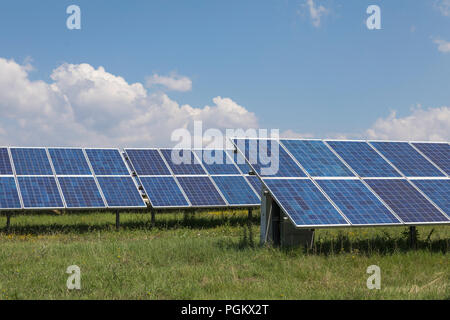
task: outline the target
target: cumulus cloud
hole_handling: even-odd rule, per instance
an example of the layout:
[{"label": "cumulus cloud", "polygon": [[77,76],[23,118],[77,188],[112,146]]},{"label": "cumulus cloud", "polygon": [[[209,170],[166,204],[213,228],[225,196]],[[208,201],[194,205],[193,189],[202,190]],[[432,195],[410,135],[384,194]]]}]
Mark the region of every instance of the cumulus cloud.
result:
[{"label": "cumulus cloud", "polygon": [[446,141],[450,141],[450,107],[445,106],[438,108],[434,108],[422,109],[420,106],[412,110],[409,116],[399,118],[394,110],[387,118],[381,118],[377,120],[371,128],[366,131],[366,136],[370,139],[413,140]]},{"label": "cumulus cloud", "polygon": [[157,85],[166,87],[168,90],[186,92],[192,90],[192,81],[188,77],[179,75],[174,72],[168,76],[164,76],[156,74],[156,73],[146,79],[146,86],[150,88]]},{"label": "cumulus cloud", "polygon": [[23,66],[14,61],[0,58],[0,144],[34,146],[42,145],[65,146],[163,146],[174,145],[170,140],[172,131],[181,128],[191,129],[195,120],[203,120],[203,129],[214,128],[221,130],[228,128],[254,128],[259,125],[256,116],[229,98],[216,97],[212,100],[213,104],[200,108],[179,104],[164,93],[148,91],[142,83],[129,83],[122,77],[109,73],[102,67],[95,68],[88,64],[64,64],[56,68],[51,75],[52,82],[48,83],[42,80],[34,81],[29,79],[29,65]]},{"label": "cumulus cloud", "polygon": [[306,1],[303,5],[303,7],[307,8],[311,19],[311,21],[314,27],[319,27],[321,24],[321,18],[329,13],[329,9],[326,8],[322,5],[316,5],[313,0],[306,0]]},{"label": "cumulus cloud", "polygon": [[438,45],[438,50],[443,53],[449,53],[450,51],[450,42],[440,39],[436,39],[435,38],[434,43]]}]

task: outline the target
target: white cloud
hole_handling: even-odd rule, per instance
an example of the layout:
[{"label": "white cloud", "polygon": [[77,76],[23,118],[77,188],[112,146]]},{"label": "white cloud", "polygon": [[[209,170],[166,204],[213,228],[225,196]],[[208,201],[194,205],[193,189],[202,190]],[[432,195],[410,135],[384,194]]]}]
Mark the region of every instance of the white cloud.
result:
[{"label": "white cloud", "polygon": [[423,109],[420,107],[413,109],[409,116],[398,118],[394,110],[387,118],[381,118],[377,120],[371,128],[366,131],[366,136],[370,139],[406,140],[443,141],[450,141],[450,107],[445,106],[438,108],[433,108]]},{"label": "white cloud", "polygon": [[303,5],[303,7],[305,7],[308,9],[311,20],[314,27],[319,27],[321,24],[321,18],[329,13],[329,9],[325,8],[322,4],[317,6],[314,2],[314,0],[306,0],[306,1]]},{"label": "white cloud", "polygon": [[443,53],[449,53],[450,51],[450,42],[440,39],[436,39],[435,38],[434,43],[438,45],[438,50]]},{"label": "white cloud", "polygon": [[450,16],[450,0],[438,0],[435,5],[444,16]]},{"label": "white cloud", "polygon": [[28,65],[22,66],[13,61],[0,58],[0,145],[14,145],[35,146],[39,145],[70,146],[157,146],[173,145],[170,139],[172,131],[179,128],[191,129],[194,120],[202,120],[204,130],[211,128],[223,129],[230,128],[255,128],[259,125],[256,116],[229,98],[215,97],[211,106],[196,108],[189,105],[180,105],[161,92],[153,93],[146,90],[142,83],[131,84],[121,77],[107,72],[103,67],[95,68],[88,64],[64,64],[55,69],[51,75],[51,83],[30,80],[28,74],[30,69]]},{"label": "white cloud", "polygon": [[157,85],[161,85],[172,91],[179,91],[184,92],[192,90],[192,80],[185,76],[180,76],[174,72],[167,76],[162,76],[155,73],[151,76],[147,78],[146,84],[149,88]]}]

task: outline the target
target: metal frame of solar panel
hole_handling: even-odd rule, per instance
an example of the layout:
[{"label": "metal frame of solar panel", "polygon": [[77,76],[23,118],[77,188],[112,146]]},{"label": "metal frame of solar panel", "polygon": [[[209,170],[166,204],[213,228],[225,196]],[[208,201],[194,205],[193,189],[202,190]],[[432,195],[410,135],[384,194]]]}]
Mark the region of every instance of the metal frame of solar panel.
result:
[{"label": "metal frame of solar panel", "polygon": [[[234,208],[249,208],[259,206],[259,202],[248,204],[230,204],[222,191],[214,180],[214,176],[231,176],[242,177],[249,188],[253,192],[259,197],[240,170],[229,155],[226,150],[209,148],[202,149],[164,148],[124,148],[125,154],[136,177],[143,189],[149,200],[151,207],[155,209],[187,209]],[[215,194],[214,198],[218,202],[211,204],[195,204],[190,192],[202,191],[201,189],[195,190],[189,189],[193,186],[187,184],[191,180],[198,180],[199,176],[206,183],[211,192]],[[225,164],[229,167],[225,171],[220,174],[214,174],[223,169],[216,166],[221,164],[211,164],[215,172],[210,172],[201,160],[198,153],[210,150],[216,150],[222,152],[230,162]],[[186,151],[191,153],[191,160],[195,164],[195,168],[190,169],[188,164],[183,164],[183,170],[174,172],[174,165],[167,157],[167,152],[178,151]],[[157,156],[158,168],[151,168],[148,157]],[[167,193],[167,189],[179,192],[175,197]],[[149,189],[160,185],[162,193],[157,190],[151,190]],[[235,170],[232,174],[226,174],[226,172],[233,168],[234,166]],[[209,193],[204,193],[201,197],[207,197]],[[199,184],[198,188],[203,187]],[[206,201],[204,198],[201,202]],[[185,190],[187,186],[189,190]],[[184,200],[184,204],[180,203]],[[160,180],[159,185],[157,180]]]},{"label": "metal frame of solar panel", "polygon": [[[406,176],[385,157],[371,142],[379,142],[377,141],[356,140],[308,139],[279,139],[239,138],[232,138],[231,140],[236,149],[243,155],[247,163],[257,175],[266,190],[268,190],[274,200],[287,215],[296,228],[300,229],[307,228],[321,228],[334,227],[339,226],[334,224],[326,225],[312,225],[314,224],[301,225],[297,224],[284,207],[282,202],[268,185],[268,181],[276,179],[281,180],[307,180],[312,182],[315,186],[333,206],[348,222],[348,227],[386,226],[395,225],[407,225],[414,226],[419,225],[442,224],[446,224],[450,223],[449,216],[421,190],[414,184],[414,180],[424,179],[449,180],[447,175],[432,177],[415,176],[413,177]],[[427,202],[441,214],[445,221],[425,221],[405,222],[399,216],[375,190],[369,186],[368,180],[395,179],[403,181],[409,185],[417,192],[416,196]],[[324,180],[347,181],[352,180],[361,182],[364,189],[366,196],[370,195],[371,201],[377,200],[376,204],[383,207],[384,213],[388,215],[391,222],[383,223],[364,223],[362,224],[354,223],[344,214],[343,201],[332,201],[332,197],[336,197],[336,194],[329,195],[320,185],[325,183]],[[271,140],[277,140],[282,148],[289,154],[292,159],[306,175],[306,177],[269,177],[261,176],[250,161],[245,157],[246,152],[239,149],[238,139]],[[323,143],[331,152],[346,168],[352,172],[353,176],[319,176],[311,176],[301,163],[286,147],[283,142],[287,140],[314,141]],[[399,173],[391,176],[377,176],[372,174],[369,176],[360,175],[345,161],[341,151],[340,153],[331,146],[338,142],[354,142],[361,143],[379,157],[378,164],[387,168],[392,168],[392,172]],[[443,170],[418,151],[422,161],[427,161],[438,170],[444,174]],[[407,142],[415,150],[412,142]],[[391,141],[394,142],[404,142],[406,141]],[[340,207],[336,202],[341,202]]]}]

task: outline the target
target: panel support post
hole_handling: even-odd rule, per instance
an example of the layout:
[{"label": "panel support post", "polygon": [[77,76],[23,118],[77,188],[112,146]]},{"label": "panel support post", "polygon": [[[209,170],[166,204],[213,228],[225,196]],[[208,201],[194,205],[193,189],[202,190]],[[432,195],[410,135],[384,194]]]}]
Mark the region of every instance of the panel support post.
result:
[{"label": "panel support post", "polygon": [[249,224],[251,224],[252,216],[252,210],[254,209],[250,208],[248,210],[248,216]]},{"label": "panel support post", "polygon": [[10,231],[10,222],[11,214],[8,212],[6,215],[7,220],[6,221],[6,232],[9,233]]},{"label": "panel support post", "polygon": [[410,226],[409,234],[410,246],[411,248],[416,249],[417,247],[417,231],[415,226]]},{"label": "panel support post", "polygon": [[116,214],[116,231],[119,231],[120,227],[120,214],[118,210],[117,210],[115,214]]},{"label": "panel support post", "polygon": [[155,211],[153,208],[149,210],[151,210],[151,227],[154,228],[155,226]]}]

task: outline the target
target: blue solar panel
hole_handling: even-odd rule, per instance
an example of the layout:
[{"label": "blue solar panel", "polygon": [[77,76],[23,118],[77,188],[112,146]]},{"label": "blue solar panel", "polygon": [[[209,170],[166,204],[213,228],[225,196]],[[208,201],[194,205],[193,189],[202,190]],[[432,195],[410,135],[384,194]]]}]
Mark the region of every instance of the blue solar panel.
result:
[{"label": "blue solar panel", "polygon": [[18,181],[23,201],[24,208],[63,208],[64,206],[54,177],[18,177]]},{"label": "blue solar panel", "polygon": [[96,208],[105,207],[104,203],[95,181],[93,177],[60,177],[58,178],[60,186],[68,208]]},{"label": "blue solar panel", "polygon": [[249,175],[251,176],[246,176],[246,178],[250,183],[256,192],[257,192],[258,196],[260,196],[262,191],[262,184],[260,180],[257,176],[253,175]]},{"label": "blue solar panel", "polygon": [[360,177],[400,177],[401,175],[387,162],[369,145],[365,142],[349,141],[326,141]]},{"label": "blue solar panel", "polygon": [[202,177],[198,176],[196,177],[179,177],[177,178],[193,207],[194,206],[226,206],[226,204],[214,185],[210,180],[209,177]]},{"label": "blue solar panel", "polygon": [[371,142],[372,145],[379,151],[395,166],[406,176],[415,177],[421,177],[430,176],[428,177],[445,176],[436,168],[410,145],[405,142]]},{"label": "blue solar panel", "polygon": [[14,177],[0,177],[0,209],[20,209],[21,205],[16,185]]},{"label": "blue solar panel", "polygon": [[310,180],[296,179],[264,179],[265,183],[273,195],[284,209],[285,213],[288,214],[297,226],[312,226],[335,225],[349,225],[346,221],[320,191]]},{"label": "blue solar panel", "polygon": [[393,210],[404,222],[409,223],[445,222],[449,220],[442,214],[424,197],[409,183],[405,180],[399,179],[375,179],[366,181],[369,185]]},{"label": "blue solar panel", "polygon": [[0,175],[12,175],[13,173],[11,165],[7,148],[0,148]]},{"label": "blue solar panel", "polygon": [[147,194],[152,205],[152,207],[185,207],[189,206],[189,205],[179,187],[173,177],[140,177],[141,181],[146,193]]},{"label": "blue solar panel", "polygon": [[230,205],[260,205],[260,200],[243,176],[213,176],[212,178]]},{"label": "blue solar panel", "polygon": [[325,144],[321,141],[293,140],[282,140],[280,141],[311,176],[332,177],[336,176],[339,177],[347,177],[354,176],[353,174]]},{"label": "blue solar panel", "polygon": [[239,139],[235,139],[234,142],[246,158],[256,171],[258,175],[266,177],[306,177],[306,176],[301,169],[288,154],[279,144],[276,140]]},{"label": "blue solar panel", "polygon": [[251,170],[250,165],[249,167],[245,160],[245,159],[239,151],[234,152],[233,150],[228,150],[227,152],[233,160],[235,164],[239,167],[240,171],[244,174],[248,174]]},{"label": "blue solar panel", "polygon": [[441,169],[449,175],[450,175],[450,145],[446,143],[412,143],[417,148],[423,153]]},{"label": "blue solar panel", "polygon": [[48,149],[55,171],[57,175],[92,175],[91,171],[85,157],[82,149],[68,149],[52,148]]},{"label": "blue solar panel", "polygon": [[54,175],[45,149],[41,148],[11,148],[11,152],[13,160],[17,175]]},{"label": "blue solar panel", "polygon": [[317,181],[320,186],[331,199],[340,209],[350,221],[350,222],[355,225],[398,224],[402,223],[379,201],[379,200],[360,180],[319,180]]},{"label": "blue solar panel", "polygon": [[117,149],[86,149],[86,152],[95,174],[98,175],[129,175],[129,172],[121,155]]},{"label": "blue solar panel", "polygon": [[135,170],[138,175],[171,175],[171,174],[165,163],[158,150],[152,149],[126,149],[126,152]]},{"label": "blue solar panel", "polygon": [[195,152],[200,160],[201,159],[203,165],[209,174],[213,175],[228,174],[239,174],[240,172],[234,164],[231,158],[228,156],[224,150],[195,150]]},{"label": "blue solar panel", "polygon": [[132,177],[96,177],[102,190],[106,201],[109,207],[116,207],[120,208],[131,207],[146,207],[141,195],[133,181]]},{"label": "blue solar panel", "polygon": [[161,149],[162,154],[169,165],[171,169],[175,175],[205,175],[207,174],[204,170],[199,162],[196,158],[191,150],[164,149]]},{"label": "blue solar panel", "polygon": [[413,180],[412,182],[425,194],[439,207],[448,215],[450,214],[450,180],[446,179],[447,180]]}]

